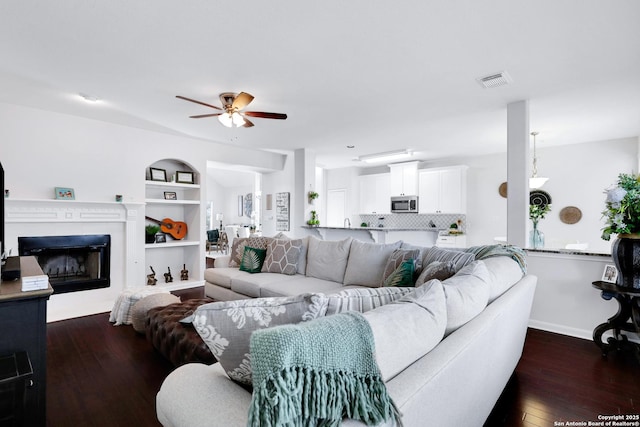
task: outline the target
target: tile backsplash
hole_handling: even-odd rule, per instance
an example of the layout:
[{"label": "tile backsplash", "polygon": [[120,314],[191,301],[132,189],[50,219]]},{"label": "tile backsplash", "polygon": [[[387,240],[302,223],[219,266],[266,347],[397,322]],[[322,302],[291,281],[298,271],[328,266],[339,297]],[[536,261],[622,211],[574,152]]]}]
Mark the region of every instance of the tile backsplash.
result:
[{"label": "tile backsplash", "polygon": [[442,229],[448,229],[451,224],[461,220],[463,225],[461,227],[464,232],[466,224],[466,215],[462,214],[424,214],[403,213],[399,214],[360,214],[360,222],[366,223],[371,227],[377,227],[381,225],[385,228],[415,228],[419,229],[426,228],[432,228],[431,224],[435,224],[435,228]]}]

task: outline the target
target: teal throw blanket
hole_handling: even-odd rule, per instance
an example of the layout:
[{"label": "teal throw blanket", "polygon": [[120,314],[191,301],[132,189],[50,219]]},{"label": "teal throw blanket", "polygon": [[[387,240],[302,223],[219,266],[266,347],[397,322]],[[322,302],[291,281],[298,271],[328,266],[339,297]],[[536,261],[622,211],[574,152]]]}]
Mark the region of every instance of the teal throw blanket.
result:
[{"label": "teal throw blanket", "polygon": [[527,273],[527,269],[526,256],[524,250],[516,246],[496,244],[492,245],[474,246],[466,249],[465,252],[469,252],[475,254],[475,259],[480,260],[486,258],[497,256],[508,256],[518,263],[524,275]]},{"label": "teal throw blanket", "polygon": [[253,373],[253,394],[249,412],[248,427],[338,426],[344,417],[359,420],[368,425],[375,425],[393,417],[400,426],[400,415],[387,392],[374,357],[374,342],[371,327],[359,312],[345,312],[293,325],[284,325],[256,331],[251,336],[251,362]]}]

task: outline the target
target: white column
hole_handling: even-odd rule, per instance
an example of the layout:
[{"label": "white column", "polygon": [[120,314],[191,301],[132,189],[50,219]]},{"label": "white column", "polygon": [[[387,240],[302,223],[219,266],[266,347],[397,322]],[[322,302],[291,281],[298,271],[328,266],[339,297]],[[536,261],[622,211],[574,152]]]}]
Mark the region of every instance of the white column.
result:
[{"label": "white column", "polygon": [[507,178],[508,186],[507,209],[507,243],[524,248],[528,245],[528,222],[529,190],[528,179],[530,174],[529,159],[529,104],[527,100],[507,104]]},{"label": "white column", "polygon": [[293,200],[295,200],[295,208],[292,208],[291,217],[291,230],[294,235],[300,235],[301,231],[298,227],[305,225],[307,220],[310,219],[310,210],[318,210],[318,207],[309,205],[307,199],[307,193],[311,190],[315,190],[315,151],[308,149],[297,149],[295,152],[295,180]]}]

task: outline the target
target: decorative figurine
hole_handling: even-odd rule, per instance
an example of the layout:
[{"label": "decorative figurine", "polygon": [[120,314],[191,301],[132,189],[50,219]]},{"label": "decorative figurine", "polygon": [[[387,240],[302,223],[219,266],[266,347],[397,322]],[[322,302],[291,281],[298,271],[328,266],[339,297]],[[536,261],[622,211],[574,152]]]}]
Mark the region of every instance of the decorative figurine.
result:
[{"label": "decorative figurine", "polygon": [[188,270],[186,268],[186,264],[183,264],[183,269],[181,270],[180,279],[184,281],[184,280],[188,280],[189,278],[188,274]]},{"label": "decorative figurine", "polygon": [[168,283],[173,282],[173,278],[171,274],[170,267],[168,267],[168,272],[166,273],[164,273],[165,283]]},{"label": "decorative figurine", "polygon": [[155,277],[156,274],[152,266],[150,266],[152,273],[147,275],[147,286],[152,286],[156,285],[157,281],[157,280]]}]

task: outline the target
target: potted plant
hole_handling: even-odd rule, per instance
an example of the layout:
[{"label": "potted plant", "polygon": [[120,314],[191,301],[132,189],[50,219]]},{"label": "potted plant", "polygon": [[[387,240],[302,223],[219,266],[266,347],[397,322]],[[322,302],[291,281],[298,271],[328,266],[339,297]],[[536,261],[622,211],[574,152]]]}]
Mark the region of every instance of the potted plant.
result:
[{"label": "potted plant", "polygon": [[316,199],[320,196],[319,195],[317,192],[313,191],[309,191],[308,194],[308,198],[309,204],[313,204],[315,199]]},{"label": "potted plant", "polygon": [[606,195],[605,208],[602,213],[607,225],[602,230],[602,239],[610,240],[612,234],[617,234],[617,239],[612,246],[612,257],[619,272],[617,284],[621,286],[640,289],[640,267],[634,260],[640,258],[640,174],[619,174],[616,184],[605,191]]},{"label": "potted plant", "polygon": [[155,241],[155,235],[160,231],[160,227],[156,225],[150,224],[145,226],[145,243],[154,243]]},{"label": "potted plant", "polygon": [[310,226],[315,227],[319,226],[320,222],[317,217],[317,212],[314,210],[312,210],[311,213],[311,219],[308,220],[307,223]]}]

